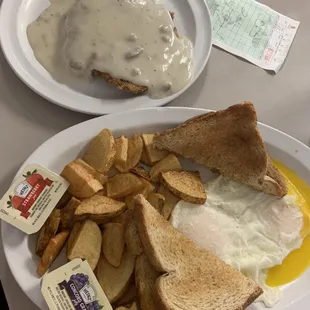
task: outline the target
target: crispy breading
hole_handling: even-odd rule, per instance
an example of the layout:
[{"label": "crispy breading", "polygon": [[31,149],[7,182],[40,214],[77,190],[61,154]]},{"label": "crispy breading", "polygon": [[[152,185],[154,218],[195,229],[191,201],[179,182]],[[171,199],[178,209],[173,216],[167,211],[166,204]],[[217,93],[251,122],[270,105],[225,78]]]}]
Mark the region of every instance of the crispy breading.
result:
[{"label": "crispy breading", "polygon": [[[114,77],[111,75],[112,73],[101,72],[97,70],[93,70],[92,74],[94,75],[92,76],[97,76],[103,78],[106,82],[115,86],[120,90],[128,91],[129,92],[133,94],[138,95],[142,94],[148,91],[148,87],[147,86],[137,85],[129,81],[124,80],[122,79],[118,79]],[[173,20],[175,16],[175,13],[170,11],[170,15]],[[179,37],[176,26],[174,29],[177,37]]]},{"label": "crispy breading", "polygon": [[148,87],[144,86],[140,86],[132,83],[129,81],[124,80],[115,78],[108,73],[101,72],[96,70],[93,70],[93,74],[94,76],[98,76],[104,79],[107,83],[112,84],[118,88],[119,90],[123,90],[128,91],[136,95],[142,94],[146,92],[148,89]]}]

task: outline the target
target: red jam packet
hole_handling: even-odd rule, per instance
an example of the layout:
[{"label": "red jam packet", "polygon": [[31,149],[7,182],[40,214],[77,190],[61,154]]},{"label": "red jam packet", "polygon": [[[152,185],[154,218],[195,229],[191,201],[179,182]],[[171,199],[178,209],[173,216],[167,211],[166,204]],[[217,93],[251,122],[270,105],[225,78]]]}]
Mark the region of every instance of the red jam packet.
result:
[{"label": "red jam packet", "polygon": [[86,260],[79,259],[75,259],[65,265],[45,275],[42,280],[41,291],[48,305],[51,310],[113,310],[107,298],[93,272]]},{"label": "red jam packet", "polygon": [[44,167],[36,164],[31,164],[26,166],[5,194],[0,201],[0,218],[28,234],[36,233],[43,225],[48,217],[70,185],[65,179],[55,173]]}]

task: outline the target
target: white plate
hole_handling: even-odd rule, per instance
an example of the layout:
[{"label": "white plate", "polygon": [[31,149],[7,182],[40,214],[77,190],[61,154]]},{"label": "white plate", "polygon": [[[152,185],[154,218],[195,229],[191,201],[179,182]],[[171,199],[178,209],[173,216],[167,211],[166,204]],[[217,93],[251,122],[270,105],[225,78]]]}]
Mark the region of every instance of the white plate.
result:
[{"label": "white plate", "polygon": [[[151,132],[160,131],[177,125],[190,118],[206,112],[206,110],[185,108],[153,108],[100,117],[83,123],[70,128],[54,136],[37,149],[26,161],[24,165],[31,163],[38,163],[46,166],[52,170],[59,173],[66,164],[77,157],[84,149],[89,140],[105,127],[110,128],[116,136],[123,134],[128,136],[136,132]],[[16,280],[29,298],[41,309],[48,309],[40,293],[40,280],[36,274],[36,267],[38,263],[38,259],[34,254],[36,235],[29,237],[9,224],[2,222],[2,240],[7,261]],[[263,124],[259,124],[259,128],[271,156],[279,160],[297,172],[301,178],[310,184],[310,149],[300,142],[285,134]],[[310,269],[295,282],[283,288],[284,296],[280,303],[273,308],[273,310],[295,310],[308,309],[310,298],[309,286],[310,282]],[[64,255],[56,260],[53,267],[58,266],[66,261]],[[251,305],[250,310],[265,309],[262,305]],[[184,166],[186,170],[190,166]],[[196,169],[201,167],[195,165]]]},{"label": "white plate", "polygon": [[212,42],[211,36],[212,30],[209,11],[204,0],[166,0],[166,4],[170,11],[176,12],[175,23],[181,34],[185,35],[191,39],[194,44],[194,56],[195,60],[194,69],[194,77],[190,84],[183,90],[169,97],[158,100],[149,99],[146,95],[136,97],[118,90],[102,81],[96,81],[91,85],[82,84],[77,86],[75,90],[59,83],[54,80],[51,76],[36,60],[28,41],[26,31],[28,24],[37,18],[40,14],[51,3],[47,0],[3,0],[0,17],[0,39],[3,51],[7,60],[15,72],[21,79],[25,83],[32,89],[43,97],[54,103],[66,108],[77,111],[96,115],[113,113],[140,108],[163,106],[180,95],[196,80],[204,68],[208,60],[210,54]]}]

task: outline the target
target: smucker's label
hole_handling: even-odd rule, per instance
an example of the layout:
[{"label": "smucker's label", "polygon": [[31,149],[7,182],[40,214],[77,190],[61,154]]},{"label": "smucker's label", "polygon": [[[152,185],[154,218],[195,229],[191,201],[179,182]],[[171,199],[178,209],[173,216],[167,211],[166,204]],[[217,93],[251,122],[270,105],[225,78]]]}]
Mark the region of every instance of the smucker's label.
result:
[{"label": "smucker's label", "polygon": [[43,225],[50,214],[58,202],[69,187],[69,183],[63,178],[55,173],[44,167],[36,164],[30,164],[25,167],[19,177],[14,182],[5,194],[0,201],[0,218],[28,234],[36,233]]},{"label": "smucker's label", "polygon": [[54,271],[45,275],[42,281],[41,291],[48,305],[51,310],[112,310],[112,308],[98,281],[86,260],[79,259],[75,259]]}]

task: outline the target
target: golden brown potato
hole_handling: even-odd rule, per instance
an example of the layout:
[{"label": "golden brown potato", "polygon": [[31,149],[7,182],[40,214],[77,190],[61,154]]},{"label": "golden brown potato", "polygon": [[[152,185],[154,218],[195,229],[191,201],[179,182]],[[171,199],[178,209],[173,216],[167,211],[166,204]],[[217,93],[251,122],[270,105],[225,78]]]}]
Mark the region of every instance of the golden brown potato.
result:
[{"label": "golden brown potato", "polygon": [[134,134],[131,139],[128,140],[128,145],[127,160],[125,163],[121,164],[122,163],[115,164],[115,167],[121,172],[127,172],[131,169],[135,167],[139,162],[142,154],[143,148],[143,143],[142,139],[139,135],[135,134]]},{"label": "golden brown potato", "polygon": [[128,153],[128,139],[123,136],[119,137],[121,138],[115,139],[115,141],[116,153],[114,163],[116,165],[125,165],[127,161]]},{"label": "golden brown potato", "polygon": [[148,162],[152,165],[158,162],[170,154],[168,152],[164,150],[160,150],[154,147],[153,144],[154,134],[142,134],[142,138],[144,143],[144,147],[146,152],[146,155],[148,159]]},{"label": "golden brown potato", "polygon": [[140,178],[135,175],[131,173],[120,173],[120,174],[113,175],[115,176],[109,178],[106,186],[107,190],[107,196],[113,198],[120,198],[126,196],[130,194],[138,191],[143,188],[143,183]]},{"label": "golden brown potato", "polygon": [[71,231],[70,232],[68,239],[67,246],[67,256],[68,254],[68,253],[71,248],[76,236],[77,236],[80,229],[82,225],[82,222],[75,222]]},{"label": "golden brown potato", "polygon": [[112,134],[109,129],[103,129],[90,143],[86,152],[84,156],[83,155],[83,160],[99,172],[105,175],[109,171],[113,164],[116,152],[115,146],[115,142]]},{"label": "golden brown potato", "polygon": [[123,255],[122,260],[120,266],[116,268],[109,264],[103,255],[101,255],[96,271],[97,278],[110,303],[117,301],[124,293],[128,287],[130,283],[131,275],[133,274],[135,262],[135,258],[126,250]]},{"label": "golden brown potato", "polygon": [[102,251],[106,259],[112,266],[117,267],[120,265],[125,246],[124,233],[125,228],[123,224],[115,223],[108,223],[104,225],[104,229],[102,235]]},{"label": "golden brown potato", "polygon": [[150,178],[149,173],[144,167],[137,165],[139,166],[133,167],[135,168],[130,169],[130,172],[148,181],[150,181]]},{"label": "golden brown potato", "polygon": [[49,268],[62,249],[66,241],[69,234],[68,230],[61,232],[51,239],[48,244],[43,254],[40,262],[37,268],[37,274],[42,277]]},{"label": "golden brown potato", "polygon": [[160,181],[159,180],[159,177],[161,173],[169,171],[182,171],[183,169],[178,159],[175,155],[171,154],[166,157],[153,166],[150,172],[151,181],[156,182]]},{"label": "golden brown potato", "polygon": [[138,308],[136,302],[133,302],[131,306],[130,307],[130,308],[122,306],[115,309],[118,310],[138,310]]},{"label": "golden brown potato", "polygon": [[88,164],[83,160],[81,158],[77,158],[74,162],[78,164],[82,167],[90,174],[96,179],[103,185],[105,184],[107,180],[107,176],[106,176],[103,174],[96,171],[93,167]]},{"label": "golden brown potato", "polygon": [[101,223],[108,220],[116,217],[123,213],[126,209],[125,203],[104,196],[98,195],[94,195],[93,197],[83,200],[80,204],[75,211],[74,218],[77,221],[81,221],[86,219],[90,219]]},{"label": "golden brown potato", "polygon": [[59,201],[56,206],[56,208],[61,209],[67,205],[70,200],[72,196],[68,191],[66,191]]},{"label": "golden brown potato", "polygon": [[161,184],[160,185],[157,192],[165,197],[165,203],[162,209],[161,213],[163,217],[168,221],[173,210],[176,205],[180,200],[179,198],[175,196],[166,188]]},{"label": "golden brown potato", "polygon": [[81,258],[86,259],[93,271],[96,267],[100,256],[101,251],[102,241],[102,236],[99,227],[95,222],[90,220],[85,220],[82,224],[71,246],[68,250],[67,257],[69,261],[70,261],[76,258]]},{"label": "golden brown potato", "polygon": [[36,249],[35,251],[37,255],[41,257],[43,254],[49,242],[56,234],[59,226],[60,220],[60,210],[58,209],[54,209],[47,220],[46,221],[41,229],[37,240]]},{"label": "golden brown potato", "polygon": [[154,185],[147,181],[147,180],[140,178],[140,180],[143,184],[143,187],[139,190],[125,197],[125,201],[127,208],[127,209],[132,210],[134,207],[134,197],[139,194],[141,194],[145,196],[146,197],[148,197],[149,194],[154,191],[155,188]]},{"label": "golden brown potato", "polygon": [[116,223],[122,224],[125,225],[127,220],[128,214],[128,210],[126,210],[126,211],[122,213],[116,217],[112,218],[111,221],[111,222]]},{"label": "golden brown potato", "polygon": [[161,213],[165,203],[165,197],[162,195],[158,193],[150,193],[147,197],[148,202],[160,213]]},{"label": "golden brown potato", "polygon": [[140,160],[140,161],[147,166],[151,167],[152,165],[152,164],[149,159],[146,153],[146,151],[144,147],[143,148],[142,154]]},{"label": "golden brown potato", "polygon": [[[117,302],[116,305],[119,307],[124,306],[122,307],[132,304],[137,297],[137,292],[136,287],[134,283],[132,283],[126,291],[120,298]],[[117,309],[119,309],[118,307]]]},{"label": "golden brown potato", "polygon": [[129,309],[130,310],[138,310],[138,307],[136,302],[133,302],[133,303]]},{"label": "golden brown potato", "polygon": [[65,178],[70,184],[68,191],[71,195],[80,198],[87,198],[92,196],[99,191],[103,189],[102,184],[82,166],[75,161],[73,161],[65,166],[61,174],[61,176]]},{"label": "golden brown potato", "polygon": [[81,202],[77,199],[74,197],[72,197],[70,201],[68,203],[64,208],[60,210],[60,225],[61,229],[71,229],[73,225],[73,220],[75,211]]},{"label": "golden brown potato", "polygon": [[204,204],[207,198],[205,189],[199,171],[184,171],[180,172],[174,171],[169,171],[161,174],[161,181],[164,186],[168,188],[170,192],[171,192],[176,196],[183,200],[196,204]]}]

